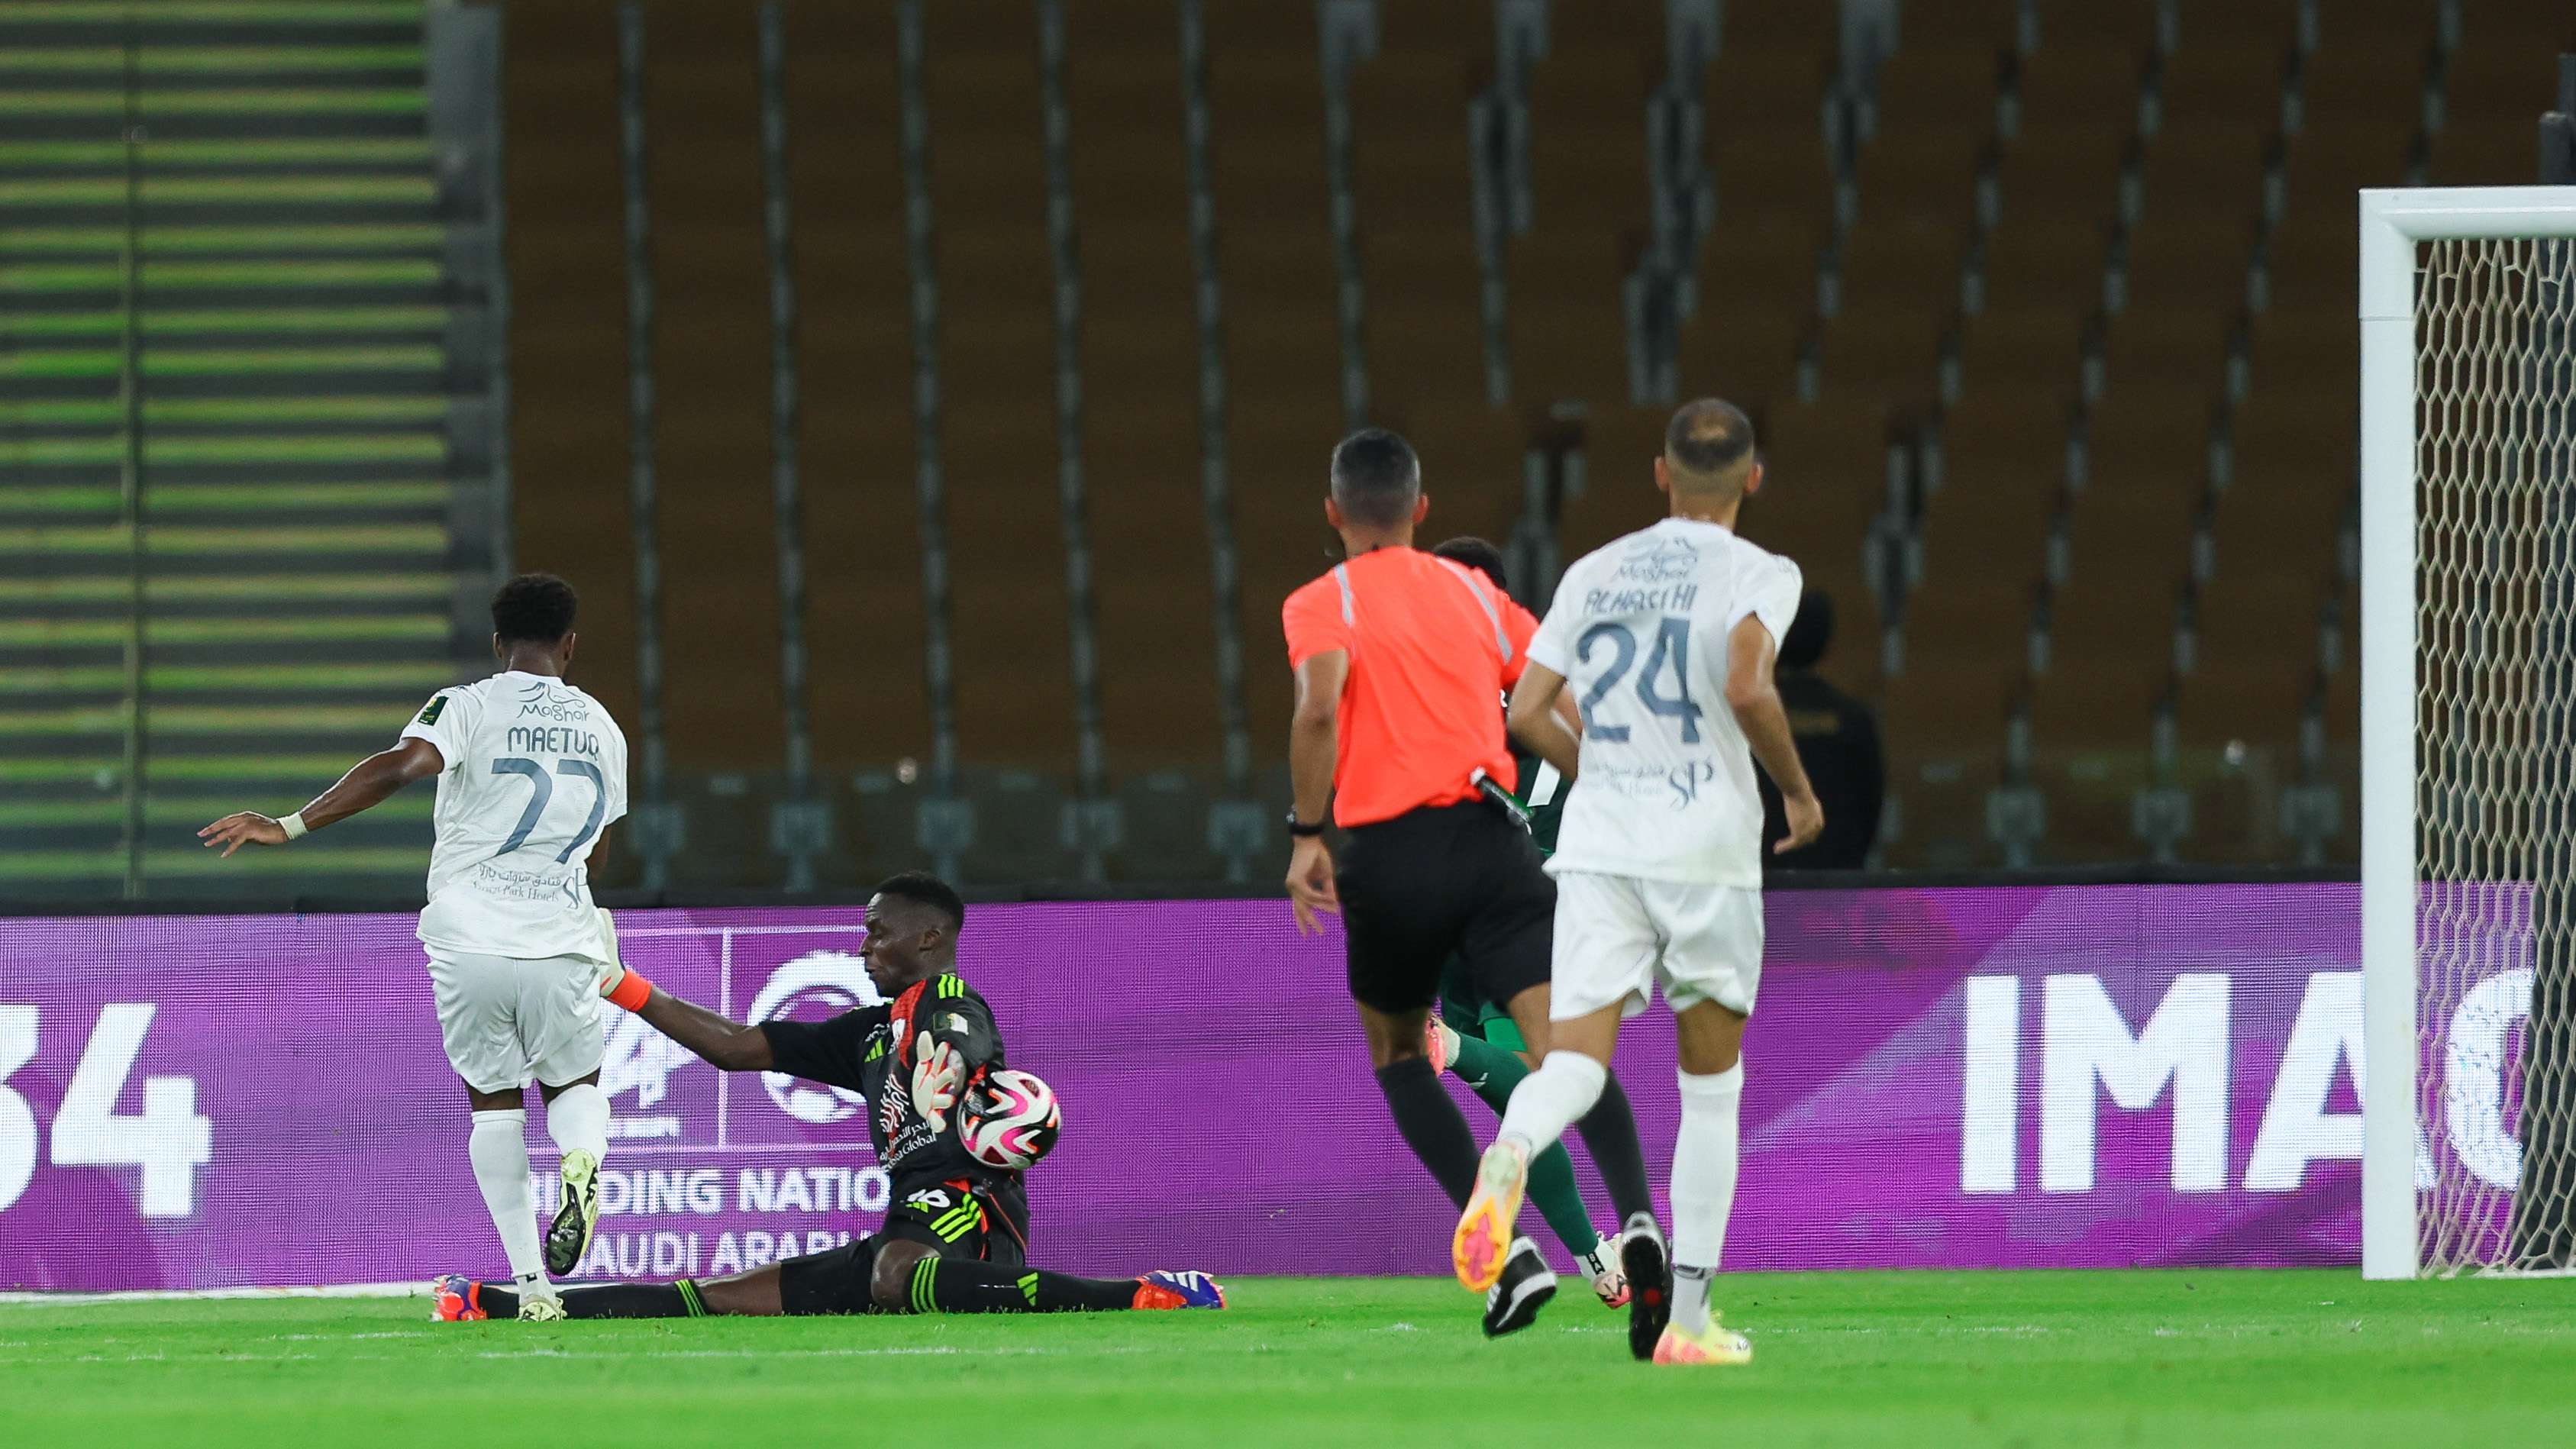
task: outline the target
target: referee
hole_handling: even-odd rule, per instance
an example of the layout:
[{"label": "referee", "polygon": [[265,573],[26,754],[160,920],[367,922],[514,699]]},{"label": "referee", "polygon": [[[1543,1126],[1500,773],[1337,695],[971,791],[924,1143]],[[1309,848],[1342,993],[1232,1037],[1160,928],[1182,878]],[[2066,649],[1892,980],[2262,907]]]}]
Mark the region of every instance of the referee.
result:
[{"label": "referee", "polygon": [[[1335,447],[1325,518],[1341,537],[1347,560],[1288,597],[1282,619],[1296,690],[1290,741],[1293,852],[1286,883],[1301,932],[1320,933],[1319,912],[1343,915],[1349,988],[1363,1022],[1377,1078],[1403,1138],[1462,1211],[1473,1190],[1479,1158],[1470,1129],[1426,1053],[1425,1030],[1445,962],[1454,954],[1479,995],[1507,1009],[1533,1054],[1547,1050],[1555,887],[1525,826],[1495,798],[1518,783],[1498,701],[1519,677],[1537,620],[1478,572],[1412,547],[1415,528],[1429,512],[1414,449],[1393,431],[1362,429]],[[1633,1118],[1623,1097],[1607,1101],[1584,1123],[1586,1142],[1621,1208],[1650,1201]],[[1324,838],[1327,805],[1349,839],[1339,871]]]}]

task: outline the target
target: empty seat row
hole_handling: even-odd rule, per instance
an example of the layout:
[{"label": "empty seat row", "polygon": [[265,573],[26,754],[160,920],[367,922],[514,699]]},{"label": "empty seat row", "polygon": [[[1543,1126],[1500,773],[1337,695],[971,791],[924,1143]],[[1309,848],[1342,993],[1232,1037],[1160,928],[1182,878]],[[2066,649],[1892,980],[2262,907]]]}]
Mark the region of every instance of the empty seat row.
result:
[{"label": "empty seat row", "polygon": [[[2158,719],[2193,757],[2234,742],[2281,761],[2348,681],[2319,669],[2316,624],[2342,588],[2335,551],[2354,471],[2351,190],[2408,180],[2520,180],[2559,20],[2504,3],[2465,3],[2453,46],[2434,3],[1913,4],[1862,97],[1849,93],[1833,6],[1727,5],[1700,96],[1715,207],[1677,347],[1680,391],[1733,397],[1760,419],[1770,483],[1743,523],[1836,595],[1845,635],[1827,672],[1887,711],[1900,862],[1999,859],[1986,795],[2008,781],[2083,797],[2047,833],[2067,859],[2136,854],[2107,779],[2154,779]],[[841,775],[931,754],[917,464],[935,451],[944,498],[958,749],[970,767],[1070,778],[1074,713],[1057,417],[1057,258],[1050,244],[1039,33],[1026,6],[923,6],[939,434],[918,437],[900,88],[884,12],[796,10],[790,76],[817,746]],[[1153,0],[1075,3],[1064,74],[1079,277],[1080,446],[1110,779],[1218,768],[1221,638],[1240,642],[1245,716],[1265,762],[1289,707],[1276,606],[1334,557],[1321,509],[1329,444],[1348,424],[1317,18],[1310,7],[1206,4],[1209,195],[1219,246],[1225,508],[1239,546],[1238,612],[1222,617],[1208,559],[1198,322],[1176,7]],[[1663,409],[1633,401],[1625,289],[1649,226],[1644,103],[1664,80],[1666,7],[1651,0],[1556,8],[1527,80],[1498,73],[1492,3],[1378,5],[1374,49],[1348,76],[1367,418],[1406,430],[1423,451],[1434,537],[1514,528],[1538,417],[1580,418],[1585,485],[1559,521],[1565,558],[1650,519]],[[650,70],[668,702],[677,767],[757,775],[779,758],[766,300],[751,23],[740,10],[654,6]],[[624,420],[622,316],[610,22],[590,6],[513,6],[513,244],[521,275],[521,556],[593,583],[603,632],[625,623]],[[1511,87],[1528,125],[1529,212],[1489,277],[1477,230],[1470,104]],[[584,656],[612,699],[628,685],[622,641]],[[1894,518],[1918,572],[1892,580],[1881,545]],[[1510,379],[1499,401],[1487,383],[1496,344]]]}]

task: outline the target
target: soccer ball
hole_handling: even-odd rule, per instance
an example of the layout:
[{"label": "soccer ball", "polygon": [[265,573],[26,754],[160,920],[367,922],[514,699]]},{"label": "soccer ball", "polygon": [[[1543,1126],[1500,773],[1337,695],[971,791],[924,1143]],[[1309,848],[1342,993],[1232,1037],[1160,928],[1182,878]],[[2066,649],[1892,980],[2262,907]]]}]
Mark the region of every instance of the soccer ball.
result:
[{"label": "soccer ball", "polygon": [[970,1155],[990,1167],[1022,1171],[1042,1159],[1053,1146],[1061,1130],[1061,1117],[1055,1093],[1043,1080],[1028,1072],[1005,1069],[993,1072],[968,1092],[959,1127],[960,1140]]}]

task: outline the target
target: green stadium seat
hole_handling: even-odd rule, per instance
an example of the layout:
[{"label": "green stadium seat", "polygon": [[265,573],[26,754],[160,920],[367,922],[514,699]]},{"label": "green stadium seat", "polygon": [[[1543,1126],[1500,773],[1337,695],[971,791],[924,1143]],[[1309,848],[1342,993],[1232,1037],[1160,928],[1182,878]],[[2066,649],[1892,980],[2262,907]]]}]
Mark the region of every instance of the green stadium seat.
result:
[{"label": "green stadium seat", "polygon": [[[123,10],[0,9],[0,206],[0,540],[0,893],[19,898],[417,897],[426,857],[427,794],[399,799],[342,828],[330,851],[215,859],[195,847],[194,827],[237,807],[286,812],[394,734],[427,693],[459,677],[458,575],[450,528],[452,410],[463,395],[445,346],[455,302],[426,115],[421,5],[223,8],[170,4],[143,15],[136,60],[142,133],[129,193]],[[135,398],[121,397],[131,335]]]}]

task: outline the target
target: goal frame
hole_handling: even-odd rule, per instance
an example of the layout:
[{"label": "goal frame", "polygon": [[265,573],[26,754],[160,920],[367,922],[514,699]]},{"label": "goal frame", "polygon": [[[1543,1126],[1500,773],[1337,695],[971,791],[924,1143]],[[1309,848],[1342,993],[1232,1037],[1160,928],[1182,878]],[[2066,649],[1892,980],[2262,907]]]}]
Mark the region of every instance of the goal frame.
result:
[{"label": "goal frame", "polygon": [[2365,1279],[2412,1278],[2420,1272],[2417,1189],[2415,1184],[2417,1075],[2417,625],[2415,276],[2417,243],[2453,239],[2576,237],[2576,185],[2504,187],[2366,189],[2359,192],[2359,254],[2361,573],[2360,629],[2362,965],[2364,972],[2362,1274]]}]

